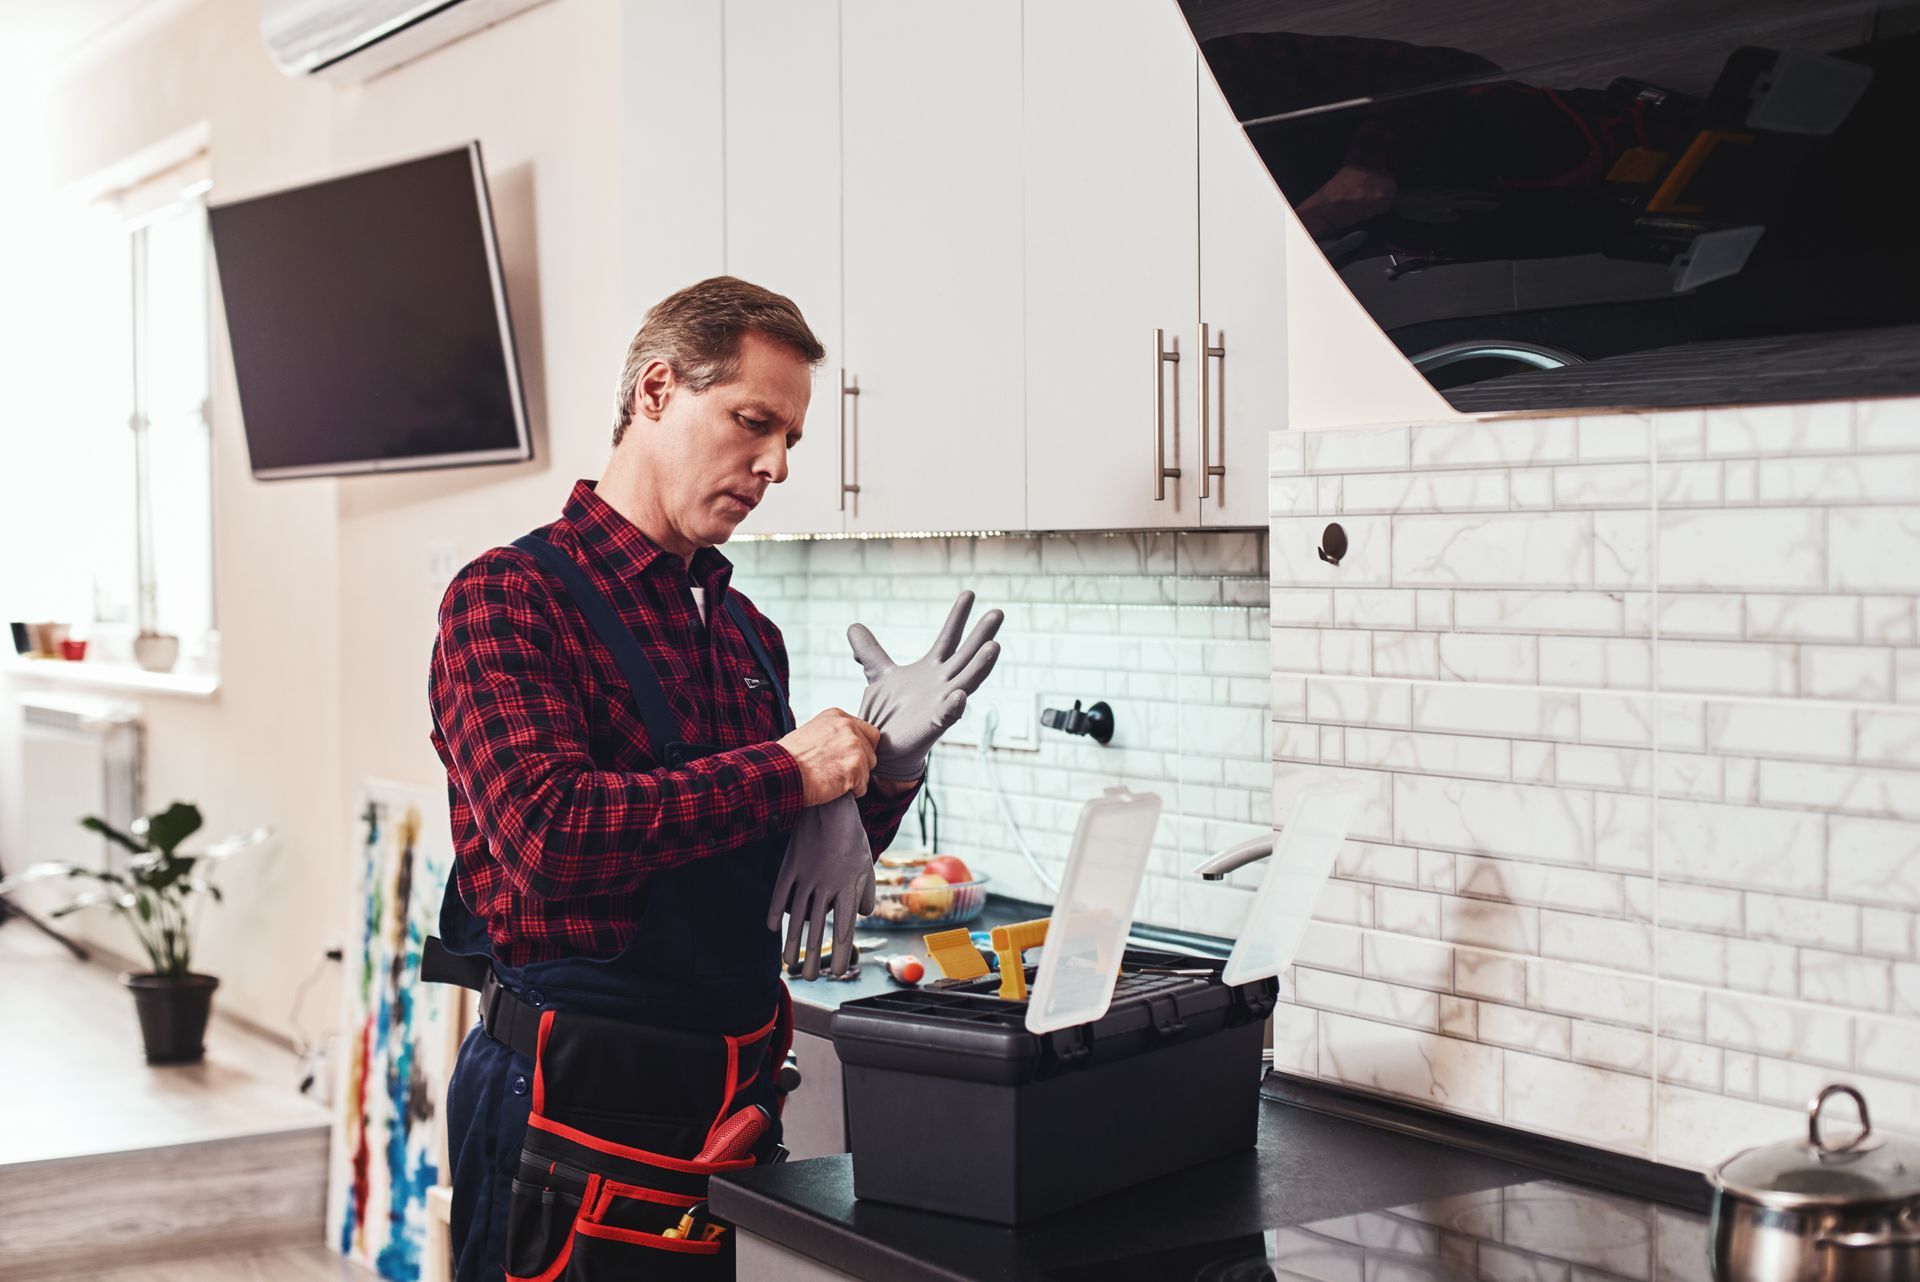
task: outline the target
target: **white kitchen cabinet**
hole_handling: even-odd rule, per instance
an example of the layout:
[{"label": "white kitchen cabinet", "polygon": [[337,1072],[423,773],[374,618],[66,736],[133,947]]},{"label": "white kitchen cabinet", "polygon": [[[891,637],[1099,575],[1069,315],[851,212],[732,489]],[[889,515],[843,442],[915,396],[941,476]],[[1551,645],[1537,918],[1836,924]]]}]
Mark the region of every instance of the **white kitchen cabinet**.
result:
[{"label": "white kitchen cabinet", "polygon": [[1197,428],[1184,442],[1182,469],[1194,477],[1198,524],[1211,527],[1266,525],[1268,516],[1267,433],[1288,426],[1286,227],[1290,214],[1286,201],[1204,65],[1198,77],[1200,332],[1195,334],[1195,382],[1201,384]]},{"label": "white kitchen cabinet", "polygon": [[[843,362],[843,309],[841,283],[840,58],[838,0],[731,0],[724,6],[726,223],[725,256],[727,272],[792,297],[828,351],[816,379],[801,443],[790,453],[788,479],[769,490],[760,506],[741,526],[741,533],[839,533],[846,527],[842,481],[850,464],[842,438],[837,374]],[[659,165],[659,199],[672,200],[676,152],[672,121],[659,121],[657,148],[629,143],[630,153]]]},{"label": "white kitchen cabinet", "polygon": [[1036,529],[1151,528],[1198,524],[1198,477],[1181,462],[1190,434],[1197,430],[1199,282],[1196,109],[1197,48],[1173,0],[1027,0],[1024,9],[1024,109],[1027,525]]},{"label": "white kitchen cabinet", "polygon": [[977,0],[961,9],[898,0],[841,0],[842,182],[845,258],[845,366],[859,393],[848,401],[850,477],[860,488],[850,504],[850,530],[871,533],[976,528],[1016,529],[1025,525],[1021,180],[1021,0]]}]

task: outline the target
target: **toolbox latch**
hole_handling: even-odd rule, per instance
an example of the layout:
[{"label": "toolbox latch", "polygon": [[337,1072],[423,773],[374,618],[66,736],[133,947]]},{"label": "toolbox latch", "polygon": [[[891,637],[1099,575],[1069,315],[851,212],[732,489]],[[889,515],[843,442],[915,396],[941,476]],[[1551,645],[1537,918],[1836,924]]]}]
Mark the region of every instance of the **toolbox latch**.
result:
[{"label": "toolbox latch", "polygon": [[1150,1024],[1156,1034],[1163,1039],[1179,1036],[1185,1030],[1186,1022],[1179,1012],[1179,1004],[1173,997],[1164,995],[1158,996],[1149,995],[1146,999]]},{"label": "toolbox latch", "polygon": [[1055,1062],[1063,1067],[1074,1067],[1091,1054],[1091,1039],[1088,1030],[1083,1026],[1069,1026],[1047,1034],[1049,1047]]}]

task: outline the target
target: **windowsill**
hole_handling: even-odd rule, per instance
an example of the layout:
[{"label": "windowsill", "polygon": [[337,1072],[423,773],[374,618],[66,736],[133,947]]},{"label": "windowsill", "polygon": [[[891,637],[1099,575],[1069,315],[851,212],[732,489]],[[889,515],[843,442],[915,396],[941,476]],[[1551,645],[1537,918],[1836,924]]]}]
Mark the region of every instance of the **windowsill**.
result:
[{"label": "windowsill", "polygon": [[113,663],[13,656],[0,663],[0,674],[25,680],[42,681],[68,686],[210,699],[217,691],[221,682],[217,673],[150,672],[133,665]]}]

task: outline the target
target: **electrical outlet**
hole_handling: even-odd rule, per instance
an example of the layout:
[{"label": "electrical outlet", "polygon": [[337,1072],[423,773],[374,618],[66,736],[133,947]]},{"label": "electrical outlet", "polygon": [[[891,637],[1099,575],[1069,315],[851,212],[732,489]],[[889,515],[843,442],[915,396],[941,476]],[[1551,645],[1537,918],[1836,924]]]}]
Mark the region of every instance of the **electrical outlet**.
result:
[{"label": "electrical outlet", "polygon": [[971,697],[963,717],[942,736],[943,744],[973,746],[978,745],[988,709],[993,708],[998,716],[991,741],[994,748],[1038,752],[1040,695],[1037,691],[995,688],[991,684]]},{"label": "electrical outlet", "polygon": [[455,545],[443,542],[438,542],[427,545],[427,578],[429,587],[443,588],[449,583],[461,565]]}]

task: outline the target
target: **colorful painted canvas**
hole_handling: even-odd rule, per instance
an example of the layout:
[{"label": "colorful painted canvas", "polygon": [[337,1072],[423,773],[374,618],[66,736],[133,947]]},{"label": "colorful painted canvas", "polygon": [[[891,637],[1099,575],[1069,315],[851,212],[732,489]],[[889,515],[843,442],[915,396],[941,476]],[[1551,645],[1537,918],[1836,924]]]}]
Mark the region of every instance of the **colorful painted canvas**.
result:
[{"label": "colorful painted canvas", "polygon": [[418,974],[423,941],[435,931],[442,891],[451,865],[451,848],[443,806],[430,794],[400,785],[370,780],[363,786],[355,894],[345,956],[346,1006],[328,1205],[328,1237],[344,1255],[392,1282],[419,1280],[428,1231],[426,1192],[440,1182],[442,1157],[438,1117],[457,1047],[455,991],[442,985],[421,985]]}]

